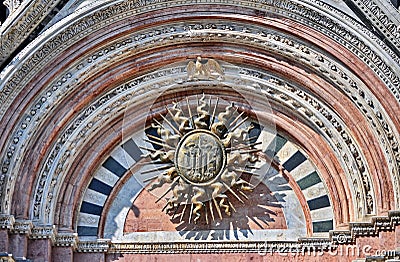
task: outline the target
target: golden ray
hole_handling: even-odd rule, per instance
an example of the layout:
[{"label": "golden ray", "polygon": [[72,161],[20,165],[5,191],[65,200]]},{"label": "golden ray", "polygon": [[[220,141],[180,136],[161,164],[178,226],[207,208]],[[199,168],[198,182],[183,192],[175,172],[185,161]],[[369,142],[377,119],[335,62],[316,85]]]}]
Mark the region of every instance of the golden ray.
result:
[{"label": "golden ray", "polygon": [[185,203],[184,208],[181,214],[180,221],[181,222],[182,222],[184,214],[186,210],[188,204],[188,200],[187,198],[186,205]]},{"label": "golden ray", "polygon": [[191,204],[191,208],[189,216],[189,223],[190,225],[191,221],[193,209],[194,204],[192,202]]},{"label": "golden ray", "polygon": [[211,126],[214,124],[214,120],[217,106],[219,101],[219,97],[217,97],[215,106],[214,107],[213,113],[211,118],[210,121],[210,125],[209,129],[211,130]]},{"label": "golden ray", "polygon": [[163,162],[156,160],[151,160],[150,158],[150,160],[146,162],[142,162],[137,164],[139,166],[143,166],[151,164],[152,165],[158,165],[162,164],[165,165],[165,162]]},{"label": "golden ray", "polygon": [[[250,169],[254,169],[258,170],[262,169],[259,167],[246,165],[245,167]],[[257,175],[256,173],[255,175]]]},{"label": "golden ray", "polygon": [[158,177],[158,174],[145,180],[142,181],[145,183],[146,183]]},{"label": "golden ray", "polygon": [[183,135],[180,131],[175,128],[176,127],[171,124],[173,123],[169,123],[171,122],[161,114],[159,115],[164,119],[162,120],[166,121],[169,126],[174,130],[176,134],[178,134],[182,136]]},{"label": "golden ray", "polygon": [[258,138],[257,136],[252,136],[254,137],[250,137],[248,138],[243,140],[243,142],[246,142],[251,141],[255,139],[259,139]]},{"label": "golden ray", "polygon": [[242,199],[234,192],[232,188],[227,185],[222,181],[221,181],[228,190],[229,191],[237,198],[239,202],[244,203]]},{"label": "golden ray", "polygon": [[165,166],[152,169],[142,171],[141,174],[143,174],[150,173],[155,171],[159,171],[173,167],[175,166],[173,165],[167,165],[169,166]]},{"label": "golden ray", "polygon": [[[180,204],[179,202],[175,208],[174,212],[171,219],[173,220],[174,219],[178,209],[179,209],[180,205]],[[172,208],[167,211],[167,212],[173,208],[174,206]]]},{"label": "golden ray", "polygon": [[190,121],[192,125],[192,128],[196,128],[195,127],[193,120],[194,122],[193,118],[193,115],[192,115],[189,102],[188,97],[186,97],[187,105],[190,118]]},{"label": "golden ray", "polygon": [[248,170],[242,169],[232,168],[233,170],[240,173],[244,173],[256,176],[258,176],[258,174],[254,174],[254,173]]},{"label": "golden ray", "polygon": [[234,116],[236,112],[237,114],[238,109],[235,105],[234,107],[234,103],[232,103],[232,108],[233,106],[234,110],[231,114],[227,120],[227,122],[226,123],[232,122],[230,121]]},{"label": "golden ray", "polygon": [[246,154],[250,153],[259,152],[262,150],[260,149],[251,149],[253,150],[242,151],[238,153],[242,154]]},{"label": "golden ray", "polygon": [[142,146],[139,145],[138,147],[145,150],[152,152],[154,152],[159,151],[153,148],[149,148]]},{"label": "golden ray", "polygon": [[166,195],[173,189],[180,177],[178,176],[167,190],[167,191],[164,192],[163,195],[162,195],[157,199],[155,203],[157,203]]},{"label": "golden ray", "polygon": [[212,206],[212,202],[211,201],[207,201],[209,202],[209,207],[211,215],[213,221],[215,221],[213,210]]},{"label": "golden ray", "polygon": [[238,212],[236,210],[230,201],[228,201],[228,202],[230,206],[234,212]]},{"label": "golden ray", "polygon": [[230,123],[229,128],[231,128],[239,119],[245,112],[243,110],[235,119],[235,120]]},{"label": "golden ray", "polygon": [[241,195],[247,199],[249,199],[247,195],[243,192],[242,191],[238,191]]},{"label": "golden ray", "polygon": [[249,186],[254,188],[255,186],[249,182],[246,181],[242,179],[238,179],[236,182],[236,184],[239,184],[237,185],[241,184],[245,184],[249,185]]},{"label": "golden ray", "polygon": [[[162,142],[166,141],[166,140],[149,134],[147,134],[148,137],[159,141]],[[171,146],[167,144],[164,144],[163,142],[162,146],[164,146],[164,145],[172,149],[176,149]]]},{"label": "golden ray", "polygon": [[176,104],[179,108],[182,113],[182,116],[189,119],[190,118],[186,117],[182,108],[179,103],[180,102],[176,102]]},{"label": "golden ray", "polygon": [[175,122],[178,127],[180,126],[180,123],[177,122],[173,114],[172,113],[169,108],[165,107],[167,111],[172,118],[174,122]]},{"label": "golden ray", "polygon": [[219,206],[218,203],[217,203],[215,198],[212,199],[217,210],[217,212],[221,220],[222,220],[222,214]]},{"label": "golden ray", "polygon": [[147,135],[146,133],[147,137],[163,142],[165,141],[162,139],[162,138],[148,134]]},{"label": "golden ray", "polygon": [[206,204],[205,206],[204,204],[205,212],[206,224],[209,224],[208,217],[208,212]]},{"label": "golden ray", "polygon": [[160,146],[169,148],[170,149],[174,149],[174,148],[166,144],[162,143],[152,140],[144,138],[143,141],[151,143],[153,143]]},{"label": "golden ray", "polygon": [[248,117],[247,115],[245,118],[240,121],[237,125],[230,130],[230,132],[233,132],[239,127],[246,121],[247,121]]},{"label": "golden ray", "polygon": [[194,119],[194,122],[196,129],[208,129],[209,127],[209,118],[210,116],[208,111],[209,111],[207,103],[203,100],[205,100],[205,96],[204,93],[199,101],[198,96],[197,97],[197,105],[196,109],[197,115],[196,119]]},{"label": "golden ray", "polygon": [[209,108],[209,115],[210,113],[211,105],[212,99],[212,95],[210,95],[209,98],[209,104],[208,102]]},{"label": "golden ray", "polygon": [[240,147],[232,147],[225,149],[228,151],[234,151],[244,149],[250,147],[256,146],[263,143],[261,142],[263,141],[259,141],[259,142],[252,143],[247,145],[244,145]]}]

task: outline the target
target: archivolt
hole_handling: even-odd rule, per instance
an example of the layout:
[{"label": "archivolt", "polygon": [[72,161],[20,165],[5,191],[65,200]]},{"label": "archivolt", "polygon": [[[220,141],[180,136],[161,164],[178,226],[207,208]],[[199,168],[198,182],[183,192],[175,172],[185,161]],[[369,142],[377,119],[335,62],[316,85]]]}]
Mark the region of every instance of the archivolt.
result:
[{"label": "archivolt", "polygon": [[[187,56],[194,57],[200,54],[233,63],[242,68],[240,79],[247,79],[248,83],[241,85],[234,82],[235,75],[230,75],[231,85],[236,85],[246,92],[255,93],[261,98],[274,100],[322,135],[335,153],[346,173],[353,196],[355,217],[360,219],[369,214],[378,214],[398,206],[389,201],[393,199],[388,181],[392,180],[396,198],[400,191],[397,173],[399,169],[398,134],[394,126],[400,122],[396,113],[398,106],[393,95],[397,95],[396,89],[391,96],[381,81],[379,90],[373,90],[372,82],[359,72],[367,67],[357,57],[353,68],[349,68],[351,61],[328,47],[333,41],[314,31],[315,35],[302,33],[313,30],[293,22],[278,18],[221,15],[224,9],[228,12],[232,7],[225,6],[205,16],[200,6],[175,15],[174,19],[182,21],[176,23],[168,22],[172,17],[160,15],[157,11],[150,12],[155,24],[147,24],[146,17],[139,14],[150,11],[129,2],[106,7],[93,13],[87,11],[86,16],[50,39],[33,54],[16,65],[18,69],[14,75],[7,75],[1,98],[3,120],[9,121],[10,125],[6,130],[10,135],[3,136],[1,142],[7,150],[3,156],[2,172],[1,213],[9,213],[14,186],[17,179],[22,185],[35,184],[34,197],[30,206],[30,217],[41,222],[53,222],[54,201],[63,193],[58,191],[69,171],[68,162],[105,124],[109,124],[118,117],[126,102],[134,96],[139,100],[157,94],[159,90],[155,83],[160,80],[160,87],[175,77],[184,78],[183,65],[161,75],[159,70],[152,74],[143,75],[131,82],[126,80],[142,74],[139,70],[153,71],[175,61],[185,61]],[[362,132],[350,118],[342,119],[340,101],[332,98],[328,87],[339,90],[343,97],[347,96],[348,107],[358,114],[357,121],[365,127],[374,143],[372,152],[367,152],[368,144]],[[113,20],[110,26],[121,30],[111,34],[106,26],[101,33],[92,35],[92,45],[84,46],[78,39],[97,30],[108,23],[109,19]],[[357,45],[340,37],[340,42],[345,46],[351,46],[354,54],[360,54],[360,45],[365,53],[372,54],[375,60],[380,58],[359,39]],[[378,61],[380,65],[370,67],[390,86],[398,82],[388,70],[381,70],[383,64]],[[21,103],[26,110],[20,117],[4,114],[15,107],[9,106],[15,98],[22,98]],[[16,204],[28,197],[16,192],[14,211],[24,217],[29,210]],[[56,58],[67,60],[59,63],[54,69],[46,69],[46,64]],[[318,23],[310,13],[324,17],[315,11],[306,11],[308,24]],[[254,5],[256,9],[268,11],[277,3],[271,0],[271,5]],[[136,25],[121,20],[137,12]],[[38,178],[18,176],[32,170],[38,171]],[[282,14],[289,15],[289,4],[281,0]],[[40,150],[39,158],[30,160],[29,154],[36,149]],[[325,32],[334,39],[339,39],[333,29]],[[238,9],[239,14],[249,15],[251,9]],[[73,111],[59,111],[62,106],[71,106]],[[53,121],[61,121],[53,126],[53,130],[48,130],[48,124]],[[272,76],[264,76],[265,71],[257,68],[268,68]],[[380,162],[386,162],[389,170],[383,167],[379,170]],[[102,20],[99,24],[91,23],[89,18]],[[108,89],[114,89],[99,99],[99,95]],[[300,15],[297,9],[293,9],[292,17]],[[379,102],[390,101],[394,108]],[[332,20],[326,18],[325,23],[328,28]],[[163,7],[161,3],[153,5],[154,9]],[[368,55],[363,56],[363,61],[371,61]],[[385,134],[385,140],[377,139],[380,134]],[[325,87],[316,83],[320,80],[324,81]],[[44,145],[37,141],[38,136],[43,139]],[[29,95],[29,88],[34,86],[33,93]],[[75,51],[80,52],[67,59]],[[299,3],[291,3],[298,8]],[[77,27],[78,22],[83,26]]]}]

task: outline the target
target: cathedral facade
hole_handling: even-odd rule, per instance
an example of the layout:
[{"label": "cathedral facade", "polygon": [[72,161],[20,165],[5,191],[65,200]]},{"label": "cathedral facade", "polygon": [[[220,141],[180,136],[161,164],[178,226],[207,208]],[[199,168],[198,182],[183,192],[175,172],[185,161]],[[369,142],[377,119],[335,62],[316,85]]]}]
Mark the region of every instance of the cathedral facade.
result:
[{"label": "cathedral facade", "polygon": [[400,2],[393,0],[131,0],[126,1],[64,0],[7,0],[2,4],[0,46],[0,261],[213,261],[394,261],[400,258]]}]

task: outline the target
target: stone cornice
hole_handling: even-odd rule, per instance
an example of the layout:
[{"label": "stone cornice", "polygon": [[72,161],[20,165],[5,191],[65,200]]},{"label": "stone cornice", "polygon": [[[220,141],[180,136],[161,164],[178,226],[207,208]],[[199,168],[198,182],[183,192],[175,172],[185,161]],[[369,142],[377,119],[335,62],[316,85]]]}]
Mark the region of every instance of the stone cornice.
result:
[{"label": "stone cornice", "polygon": [[141,253],[146,254],[181,253],[227,253],[246,252],[262,254],[277,252],[282,253],[291,253],[313,251],[334,250],[339,245],[347,245],[356,244],[355,240],[359,237],[379,237],[379,232],[388,231],[394,231],[395,227],[400,224],[400,211],[390,211],[388,216],[376,217],[372,217],[370,222],[356,222],[350,223],[350,230],[338,230],[330,231],[330,238],[299,238],[298,241],[222,241],[218,242],[212,241],[190,241],[168,242],[134,242],[112,241],[108,239],[82,240],[79,241],[76,233],[68,232],[62,232],[55,234],[55,226],[32,226],[31,220],[16,220],[15,225],[16,229],[9,229],[10,233],[29,234],[30,239],[53,239],[53,245],[57,247],[71,247],[78,252],[91,253]]},{"label": "stone cornice", "polygon": [[56,235],[54,245],[57,247],[71,247],[74,249],[77,247],[78,237],[77,233],[61,232]]},{"label": "stone cornice", "polygon": [[33,224],[31,220],[22,220],[16,219],[13,228],[11,229],[11,233],[16,234],[21,234],[30,235],[32,232]]},{"label": "stone cornice", "polygon": [[172,242],[160,242],[156,243],[148,242],[133,243],[121,242],[111,242],[108,253],[125,253],[148,254],[185,254],[208,253],[257,253],[261,255],[278,252],[281,253],[298,253],[306,251],[310,249],[315,250],[325,250],[333,247],[328,239],[318,238],[311,238],[297,241],[221,241],[217,242],[213,241],[183,241],[171,243]]},{"label": "stone cornice", "polygon": [[108,252],[110,244],[111,241],[108,239],[96,239],[98,240],[88,241],[81,241],[77,243],[77,252],[87,252],[104,253]]},{"label": "stone cornice", "polygon": [[15,221],[14,216],[10,215],[0,215],[0,229],[6,229],[11,230],[13,228]]},{"label": "stone cornice", "polygon": [[399,224],[400,220],[400,211],[391,211],[387,217],[373,217],[371,222],[361,223],[350,223],[350,230],[334,231],[330,231],[330,238],[301,238],[296,241],[221,241],[217,242],[213,241],[190,241],[168,242],[133,242],[113,241],[100,239],[91,241],[84,241],[78,242],[78,252],[93,252],[116,253],[155,254],[166,254],[185,253],[189,254],[198,253],[236,253],[240,252],[255,253],[262,255],[269,253],[294,253],[322,251],[331,251],[336,249],[340,245],[351,245],[356,243],[355,240],[358,237],[368,236],[377,237],[379,232],[386,231],[393,231],[395,226]]},{"label": "stone cornice", "polygon": [[47,225],[45,226],[34,226],[31,231],[31,233],[29,236],[30,239],[50,239],[54,244],[55,238],[56,230],[54,225]]},{"label": "stone cornice", "polygon": [[330,236],[334,244],[350,244],[355,243],[356,237],[375,237],[379,236],[379,232],[388,231],[394,231],[396,226],[400,224],[400,211],[390,211],[388,216],[372,217],[371,222],[351,222],[349,226],[350,226],[350,230],[331,231]]}]

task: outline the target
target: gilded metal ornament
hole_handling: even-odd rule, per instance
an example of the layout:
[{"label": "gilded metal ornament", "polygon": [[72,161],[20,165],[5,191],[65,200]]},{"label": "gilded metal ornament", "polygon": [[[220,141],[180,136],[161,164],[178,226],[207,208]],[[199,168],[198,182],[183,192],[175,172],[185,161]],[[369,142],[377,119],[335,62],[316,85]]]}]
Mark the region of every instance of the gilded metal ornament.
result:
[{"label": "gilded metal ornament", "polygon": [[223,111],[216,115],[219,98],[211,109],[211,97],[207,100],[204,94],[197,101],[197,106],[193,116],[187,99],[187,117],[178,103],[174,103],[172,107],[166,109],[166,114],[158,115],[162,120],[153,119],[151,128],[156,130],[158,136],[148,134],[147,142],[151,143],[159,148],[145,148],[149,153],[144,156],[151,159],[151,163],[165,165],[149,171],[165,171],[158,175],[156,181],[152,183],[149,189],[151,191],[169,184],[168,189],[160,197],[158,201],[170,193],[171,197],[167,198],[166,212],[181,213],[181,222],[188,211],[188,222],[197,223],[202,216],[207,224],[218,216],[222,220],[223,214],[230,216],[235,209],[233,202],[238,201],[242,203],[247,197],[246,192],[252,191],[255,186],[249,180],[254,175],[255,164],[258,160],[257,153],[261,150],[254,147],[260,144],[256,142],[257,137],[250,137],[250,132],[254,127],[245,112],[231,104],[225,107]]},{"label": "gilded metal ornament", "polygon": [[[164,210],[173,216],[180,214],[180,222],[185,221],[189,223],[202,221],[208,224],[218,217],[222,220],[225,215],[230,216],[235,210],[234,204],[243,203],[248,197],[245,193],[253,190],[255,186],[254,180],[258,154],[261,150],[255,147],[262,142],[256,142],[257,136],[250,137],[250,131],[255,127],[243,108],[236,107],[233,103],[219,104],[220,100],[203,94],[199,100],[198,96],[191,104],[186,97],[186,105],[175,102],[162,113],[152,118],[152,122],[149,129],[153,129],[153,133],[147,132],[146,142],[151,143],[153,147],[141,147],[149,152],[145,157],[151,158],[149,163],[158,166],[141,173],[159,173],[145,180],[155,180],[149,187],[150,191],[164,189],[157,202],[164,198],[168,201]],[[188,76],[196,79],[210,80],[208,73],[213,72],[201,62],[199,57],[197,67],[191,61],[188,66]],[[207,63],[214,64],[214,60],[209,59]],[[193,66],[197,68],[190,71]],[[164,185],[168,185],[167,190]]]}]

